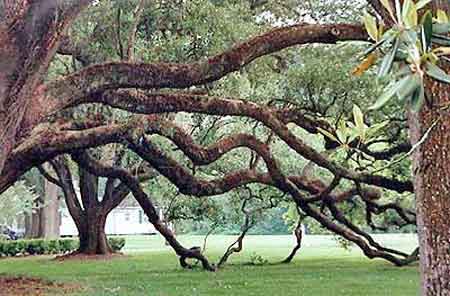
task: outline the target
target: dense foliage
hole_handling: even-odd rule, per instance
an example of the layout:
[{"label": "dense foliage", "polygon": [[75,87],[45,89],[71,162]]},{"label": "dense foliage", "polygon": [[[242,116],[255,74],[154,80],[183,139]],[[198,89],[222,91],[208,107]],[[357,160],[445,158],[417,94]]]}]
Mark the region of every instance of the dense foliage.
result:
[{"label": "dense foliage", "polygon": [[[78,246],[78,241],[71,238],[65,239],[56,239],[52,240],[38,239],[34,239],[28,240],[24,239],[12,241],[8,240],[0,240],[0,257],[6,257],[21,256],[32,255],[55,254],[63,254],[77,250]],[[114,252],[119,252],[125,245],[125,239],[121,237],[111,237],[108,238],[110,246]]]}]

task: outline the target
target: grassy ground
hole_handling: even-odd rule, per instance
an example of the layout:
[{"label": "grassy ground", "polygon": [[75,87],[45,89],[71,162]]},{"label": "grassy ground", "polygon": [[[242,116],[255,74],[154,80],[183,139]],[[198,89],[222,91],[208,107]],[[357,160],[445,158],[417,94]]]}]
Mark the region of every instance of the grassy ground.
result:
[{"label": "grassy ground", "polygon": [[[289,253],[293,240],[288,236],[249,236],[245,242],[245,252],[232,257],[228,266],[216,273],[204,272],[200,270],[187,271],[180,268],[177,259],[159,236],[127,237],[127,244],[125,251],[129,257],[107,261],[98,261],[80,262],[72,261],[60,262],[52,261],[50,257],[34,257],[0,260],[0,274],[35,276],[63,282],[78,282],[86,289],[75,295],[226,295],[310,295],[314,296],[351,295],[409,295],[418,295],[418,276],[417,265],[398,268],[383,260],[368,260],[356,249],[346,251],[339,248],[331,237],[323,236],[306,236],[303,247],[294,262],[288,265],[274,265],[252,266],[246,265],[255,254],[273,262],[279,261]],[[380,235],[377,239],[393,247],[410,250],[414,247],[415,237],[411,235]],[[215,261],[233,237],[225,236],[212,236],[207,247],[207,255]],[[203,237],[195,236],[183,236],[179,239],[188,246],[201,245]]]}]

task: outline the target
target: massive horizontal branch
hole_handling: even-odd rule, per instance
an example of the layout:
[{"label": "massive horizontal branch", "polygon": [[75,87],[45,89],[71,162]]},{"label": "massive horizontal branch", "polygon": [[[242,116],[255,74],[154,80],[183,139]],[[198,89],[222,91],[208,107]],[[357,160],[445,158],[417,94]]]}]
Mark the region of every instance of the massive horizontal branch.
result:
[{"label": "massive horizontal branch", "polygon": [[[184,193],[199,196],[220,194],[245,184],[257,182],[272,185],[270,174],[258,173],[252,169],[238,171],[230,174],[220,179],[211,180],[207,182],[201,181],[191,175],[189,171],[181,166],[174,160],[161,151],[155,146],[148,143],[144,149],[136,144],[135,150],[154,167],[161,172]],[[245,147],[258,152],[260,156],[269,153],[268,146],[252,136],[244,134],[237,134],[224,138],[208,147],[204,147],[194,143],[192,137],[170,121],[159,119],[155,119],[147,130],[148,133],[156,133],[173,141],[188,157],[196,165],[206,165],[215,161],[231,150],[241,147]],[[408,224],[414,224],[414,220],[407,216],[415,214],[393,204],[379,205],[374,201],[381,197],[381,193],[374,188],[353,188],[343,192],[331,194],[333,188],[327,193],[327,187],[321,180],[311,180],[302,176],[288,176],[289,180],[300,189],[320,198],[316,199],[310,198],[306,202],[320,201],[324,199],[333,203],[340,203],[346,201],[355,196],[360,195],[372,211],[376,214],[389,210],[393,210]],[[274,166],[274,160],[270,160],[266,165]],[[277,169],[276,166],[270,169]]]},{"label": "massive horizontal branch", "polygon": [[329,160],[292,133],[285,124],[292,122],[311,132],[317,133],[317,128],[314,123],[329,130],[329,125],[323,121],[315,121],[299,112],[291,110],[280,110],[266,107],[250,102],[197,95],[187,94],[147,94],[143,92],[125,91],[103,93],[103,95],[93,96],[75,102],[65,101],[56,110],[81,103],[102,103],[114,107],[138,113],[150,114],[170,112],[194,112],[212,115],[220,115],[243,116],[252,118],[263,123],[289,146],[303,157],[328,170],[335,175],[352,180],[384,187],[398,192],[413,191],[412,183],[408,181],[400,181],[363,172],[357,173]]},{"label": "massive horizontal branch", "polygon": [[[208,114],[221,115],[238,115],[251,117],[262,122],[267,126],[300,155],[329,170],[334,174],[353,180],[398,191],[412,191],[412,186],[410,182],[404,182],[370,174],[353,172],[343,167],[333,163],[316,151],[290,132],[286,125],[277,118],[279,116],[287,121],[298,119],[299,124],[305,122],[309,125],[308,120],[303,121],[300,114],[296,115],[290,119],[277,114],[270,109],[266,109],[256,104],[236,100],[232,101],[224,99],[213,99],[205,100],[202,96],[157,95],[149,96],[144,95],[135,97],[142,100],[140,106],[144,106],[142,112],[157,113],[177,110],[182,111],[201,111]],[[114,142],[121,142],[128,137],[139,137],[147,132],[154,131],[158,124],[151,122],[155,119],[137,119],[125,124],[113,124],[106,126],[101,126],[79,131],[55,129],[55,125],[43,125],[27,139],[17,147],[9,158],[4,171],[0,179],[0,191],[4,190],[22,174],[33,166],[37,165],[59,154],[75,149],[98,146]],[[128,98],[133,98],[130,92],[122,92]],[[124,98],[120,98],[119,103],[125,104]],[[131,106],[137,106],[135,102],[131,101]],[[279,114],[285,114],[282,110]]]},{"label": "massive horizontal branch", "polygon": [[218,80],[228,74],[238,70],[258,58],[281,50],[291,46],[314,43],[335,43],[339,41],[356,40],[367,40],[367,35],[362,27],[358,25],[338,24],[334,25],[300,24],[276,29],[251,39],[225,52],[202,61],[190,64],[173,64],[169,63],[149,64],[139,64],[120,62],[115,62],[90,66],[78,72],[53,82],[46,85],[44,92],[46,98],[67,98],[71,101],[107,90],[122,88],[143,88],[147,89],[162,88],[185,88]]}]

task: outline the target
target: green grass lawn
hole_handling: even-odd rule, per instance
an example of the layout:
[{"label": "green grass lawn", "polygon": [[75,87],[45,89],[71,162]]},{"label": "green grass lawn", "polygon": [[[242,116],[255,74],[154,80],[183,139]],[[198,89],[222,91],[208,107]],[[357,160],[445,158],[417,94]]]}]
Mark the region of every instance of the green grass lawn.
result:
[{"label": "green grass lawn", "polygon": [[[417,265],[399,268],[383,260],[367,260],[357,248],[347,251],[337,247],[335,241],[330,236],[306,236],[303,247],[294,261],[287,265],[274,265],[252,266],[246,265],[254,253],[272,262],[278,262],[289,253],[293,240],[291,236],[248,236],[244,243],[244,251],[231,257],[229,265],[215,273],[205,272],[200,269],[188,271],[180,268],[176,257],[159,236],[128,236],[125,252],[129,257],[106,261],[74,261],[56,262],[47,256],[9,259],[0,260],[0,274],[33,276],[63,282],[79,283],[84,289],[75,295],[261,295],[306,295],[310,296],[355,295],[418,295],[418,282],[419,278]],[[390,246],[408,250],[412,250],[417,239],[412,235],[396,235],[376,235],[378,240]],[[207,256],[216,261],[234,236],[211,236],[207,248]],[[179,239],[188,246],[201,245],[203,237],[199,236],[180,236]]]}]

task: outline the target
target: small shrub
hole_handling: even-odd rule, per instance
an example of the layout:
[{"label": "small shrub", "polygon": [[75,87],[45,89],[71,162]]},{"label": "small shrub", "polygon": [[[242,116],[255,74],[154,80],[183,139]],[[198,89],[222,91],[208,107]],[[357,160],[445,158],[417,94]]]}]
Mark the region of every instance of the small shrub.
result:
[{"label": "small shrub", "polygon": [[[55,239],[51,240],[37,239],[23,239],[15,241],[5,240],[0,240],[0,257],[8,256],[10,257],[22,254],[36,255],[49,254],[60,254],[74,251],[78,249],[79,243],[77,239]],[[108,239],[109,244],[114,252],[120,251],[125,246],[125,239],[121,237],[113,237]]]},{"label": "small shrub", "polygon": [[72,239],[58,239],[52,240],[36,239],[24,240],[8,241],[0,241],[0,256],[15,256],[19,254],[39,255],[46,254],[57,254],[66,252],[75,251],[78,246],[76,241]]},{"label": "small shrub", "polygon": [[354,244],[350,241],[340,236],[335,235],[333,238],[336,242],[338,247],[340,247],[346,251],[350,251],[353,245]]},{"label": "small shrub", "polygon": [[[41,239],[32,239],[34,240],[29,240],[27,244],[25,249],[28,254],[32,255],[47,254],[49,250],[48,243],[48,241]],[[20,240],[16,242],[25,242]]]},{"label": "small shrub", "polygon": [[51,254],[59,254],[61,251],[60,244],[60,240],[55,239],[53,240],[49,240],[48,243],[48,253]]},{"label": "small shrub", "polygon": [[262,256],[255,253],[252,253],[251,257],[250,255],[250,264],[253,265],[264,265],[268,263],[268,260],[262,257]]},{"label": "small shrub", "polygon": [[110,237],[112,238],[108,238],[108,242],[113,252],[119,252],[125,245],[125,239],[121,237]]},{"label": "small shrub", "polygon": [[60,253],[64,253],[73,251],[77,249],[78,248],[78,244],[76,240],[72,239],[60,239],[59,242]]}]

